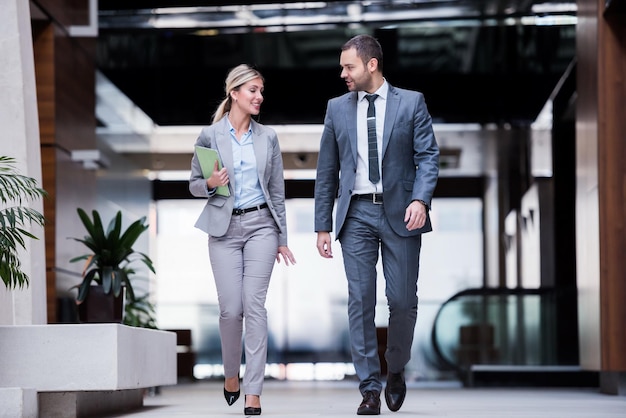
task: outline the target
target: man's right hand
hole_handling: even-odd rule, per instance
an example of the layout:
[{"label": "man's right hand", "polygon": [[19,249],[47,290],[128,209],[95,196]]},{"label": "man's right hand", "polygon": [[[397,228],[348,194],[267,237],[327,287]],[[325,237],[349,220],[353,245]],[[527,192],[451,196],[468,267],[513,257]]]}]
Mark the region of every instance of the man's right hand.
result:
[{"label": "man's right hand", "polygon": [[333,258],[331,244],[331,237],[329,232],[317,232],[317,248],[320,255],[324,258]]}]

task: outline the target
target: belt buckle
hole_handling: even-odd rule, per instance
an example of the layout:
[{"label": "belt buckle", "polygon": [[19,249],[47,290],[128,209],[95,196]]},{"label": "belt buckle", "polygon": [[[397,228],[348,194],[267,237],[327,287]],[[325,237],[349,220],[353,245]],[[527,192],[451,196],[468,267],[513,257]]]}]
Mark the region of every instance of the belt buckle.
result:
[{"label": "belt buckle", "polygon": [[234,209],[233,212],[235,215],[240,216],[244,214],[246,212],[242,209]]},{"label": "belt buckle", "polygon": [[[382,195],[383,194],[378,194],[374,193],[373,195],[372,193],[372,203],[378,205],[379,205],[383,204]],[[380,196],[381,198],[381,200],[379,201],[377,200],[377,196]]]}]

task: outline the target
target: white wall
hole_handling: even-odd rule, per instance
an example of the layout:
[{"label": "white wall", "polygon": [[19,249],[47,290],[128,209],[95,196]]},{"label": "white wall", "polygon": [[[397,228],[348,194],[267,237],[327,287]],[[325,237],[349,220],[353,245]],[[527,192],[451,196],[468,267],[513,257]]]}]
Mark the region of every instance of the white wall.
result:
[{"label": "white wall", "polygon": [[[0,100],[0,155],[11,156],[17,160],[20,173],[36,179],[41,185],[41,160],[34,65],[30,19],[29,2],[20,0],[6,0],[1,3],[3,12],[0,16]],[[32,228],[31,232],[40,240],[26,240],[26,250],[21,253],[22,269],[30,278],[30,287],[20,290],[6,291],[4,285],[0,285],[0,324],[9,325],[42,324],[47,323],[46,298],[45,251],[43,228]],[[43,214],[43,202],[40,200],[30,205]]]}]

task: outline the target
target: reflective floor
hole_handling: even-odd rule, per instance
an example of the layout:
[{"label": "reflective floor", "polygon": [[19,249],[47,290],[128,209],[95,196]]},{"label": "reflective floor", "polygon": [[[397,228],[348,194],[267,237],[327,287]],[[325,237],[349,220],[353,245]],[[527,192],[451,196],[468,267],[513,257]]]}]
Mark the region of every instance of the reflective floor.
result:
[{"label": "reflective floor", "polygon": [[[407,397],[402,409],[395,413],[388,410],[383,402],[380,415],[398,417],[452,417],[456,418],[477,417],[532,417],[561,418],[583,417],[588,418],[611,417],[626,417],[626,397],[605,395],[594,389],[560,388],[463,388],[454,383],[411,383],[408,388]],[[356,417],[356,409],[360,401],[356,382],[292,382],[266,381],[262,398],[263,417],[312,417],[341,418]],[[232,417],[243,416],[243,397],[232,406],[227,406],[222,394],[222,383],[200,381],[161,388],[159,394],[146,397],[143,409],[114,417],[162,418],[167,417]]]}]

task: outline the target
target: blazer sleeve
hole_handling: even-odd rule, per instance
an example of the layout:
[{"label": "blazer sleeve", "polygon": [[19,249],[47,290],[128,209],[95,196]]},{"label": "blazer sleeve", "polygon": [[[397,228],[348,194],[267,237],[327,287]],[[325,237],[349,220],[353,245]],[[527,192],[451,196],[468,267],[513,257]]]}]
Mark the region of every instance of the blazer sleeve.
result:
[{"label": "blazer sleeve", "polygon": [[268,155],[268,162],[270,166],[270,176],[268,186],[268,191],[271,202],[271,207],[275,215],[275,220],[279,229],[278,246],[288,246],[288,241],[286,215],[285,198],[285,188],[283,168],[283,161],[278,139],[276,133],[272,129],[268,129],[269,133],[269,139],[270,149]]},{"label": "blazer sleeve", "polygon": [[339,185],[339,170],[340,170],[338,145],[336,140],[333,116],[333,99],[328,102],[324,123],[324,126],[320,142],[320,147],[316,171],[316,177],[314,193],[315,207],[315,232],[330,232],[333,230],[332,225],[332,213]]},{"label": "blazer sleeve", "polygon": [[415,113],[413,120],[413,134],[414,162],[416,169],[416,174],[412,194],[412,200],[422,200],[430,208],[433,195],[437,182],[439,170],[439,148],[432,127],[432,120],[427,108],[423,94],[417,93]]},{"label": "blazer sleeve", "polygon": [[202,130],[194,145],[194,151],[191,163],[191,173],[189,183],[189,190],[192,195],[196,197],[210,197],[215,194],[215,190],[209,190],[205,179],[202,173],[201,167],[195,150],[195,146],[199,145],[204,147],[211,148],[212,142],[210,138],[210,131],[208,127],[202,128]]}]

